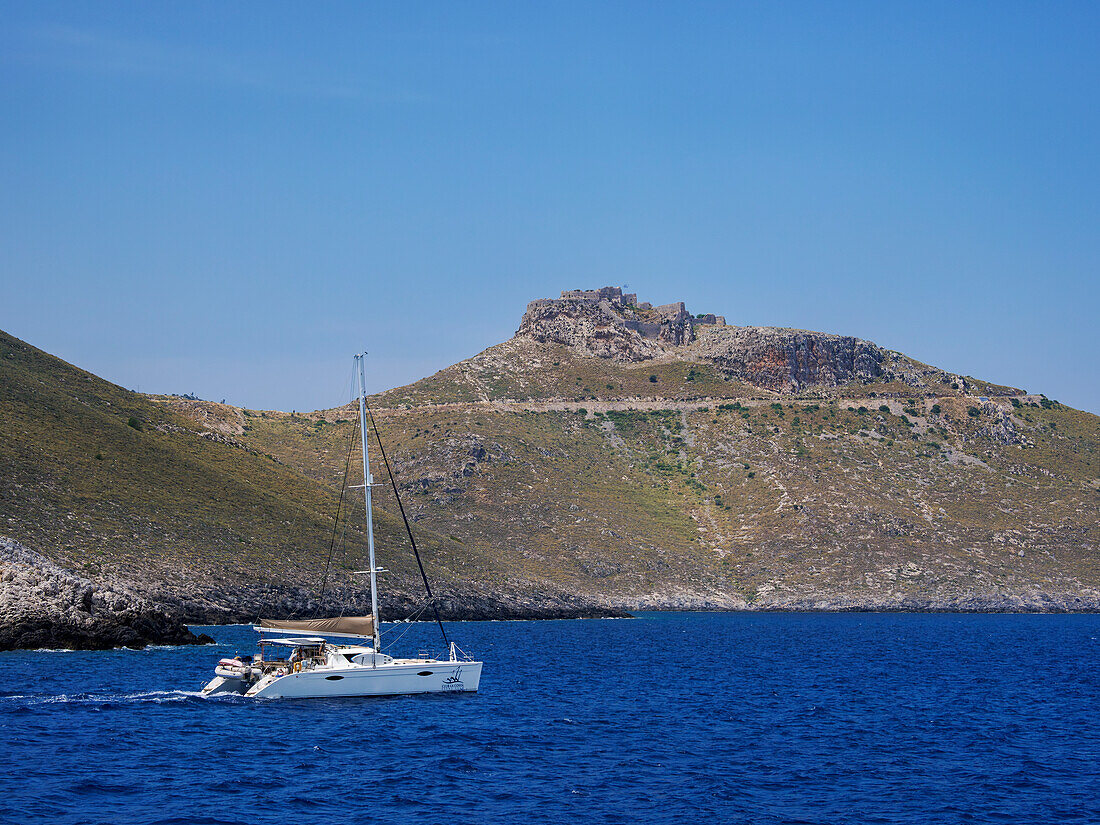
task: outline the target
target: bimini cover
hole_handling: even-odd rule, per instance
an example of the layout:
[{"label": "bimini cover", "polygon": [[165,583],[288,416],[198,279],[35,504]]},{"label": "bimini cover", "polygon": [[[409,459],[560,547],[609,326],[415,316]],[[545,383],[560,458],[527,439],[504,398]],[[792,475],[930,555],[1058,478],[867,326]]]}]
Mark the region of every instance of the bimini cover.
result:
[{"label": "bimini cover", "polygon": [[296,632],[321,635],[341,635],[367,638],[374,636],[374,626],[373,617],[368,615],[302,620],[288,620],[260,619],[260,626],[265,629]]}]

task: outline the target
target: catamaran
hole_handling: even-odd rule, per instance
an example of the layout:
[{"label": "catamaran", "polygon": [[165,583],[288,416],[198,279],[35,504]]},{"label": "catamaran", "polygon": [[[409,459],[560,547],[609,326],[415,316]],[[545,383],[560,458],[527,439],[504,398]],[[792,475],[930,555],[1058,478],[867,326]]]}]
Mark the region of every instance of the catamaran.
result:
[{"label": "catamaran", "polygon": [[[261,634],[259,655],[224,658],[215,666],[215,676],[201,691],[206,696],[236,695],[267,699],[399,695],[428,693],[477,692],[483,663],[467,656],[446,634],[398,492],[397,486],[375,423],[374,430],[403,517],[426,590],[447,649],[446,658],[434,658],[422,653],[418,658],[396,658],[382,651],[377,582],[378,569],[375,560],[371,489],[375,482],[370,471],[364,367],[365,353],[355,354],[367,535],[372,615],[306,619],[263,619],[253,628]],[[359,640],[335,643],[333,639]]]}]

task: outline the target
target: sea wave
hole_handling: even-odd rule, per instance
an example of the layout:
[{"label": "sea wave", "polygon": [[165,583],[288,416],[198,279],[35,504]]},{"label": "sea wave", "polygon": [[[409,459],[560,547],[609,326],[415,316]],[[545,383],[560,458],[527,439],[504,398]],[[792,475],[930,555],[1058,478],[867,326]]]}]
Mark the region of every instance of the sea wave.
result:
[{"label": "sea wave", "polygon": [[64,704],[87,705],[99,705],[151,703],[158,704],[189,701],[203,698],[202,691],[160,690],[125,693],[86,693],[64,694],[13,694],[5,696],[0,695],[0,702],[17,702],[27,706]]}]

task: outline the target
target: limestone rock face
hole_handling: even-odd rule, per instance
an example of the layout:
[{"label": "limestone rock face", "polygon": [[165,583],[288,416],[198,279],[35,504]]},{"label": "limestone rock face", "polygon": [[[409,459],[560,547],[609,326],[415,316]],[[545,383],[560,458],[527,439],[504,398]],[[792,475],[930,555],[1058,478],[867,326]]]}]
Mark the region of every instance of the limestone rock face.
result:
[{"label": "limestone rock face", "polygon": [[635,362],[651,359],[696,340],[695,324],[717,325],[719,316],[710,315],[693,318],[682,301],[655,307],[648,303],[638,304],[636,294],[624,294],[618,287],[604,287],[597,290],[568,290],[561,293],[561,299],[542,299],[530,302],[515,336],[541,343],[557,343],[572,347],[580,353],[623,362]]},{"label": "limestone rock face", "polygon": [[[674,353],[683,358],[713,362],[729,376],[774,391],[797,391],[814,386],[835,386],[855,381],[870,381],[886,374],[887,352],[872,343],[857,338],[781,328],[725,326],[725,317],[711,314],[692,316],[681,301],[656,307],[637,303],[634,295],[623,296],[620,289],[607,287],[597,290],[571,290],[562,293],[562,299],[540,299],[529,303],[515,337],[539,342],[567,345],[582,354],[624,362],[639,362]],[[697,327],[708,330],[700,339]]]},{"label": "limestone rock face", "polygon": [[[859,338],[788,328],[727,325],[725,316],[707,313],[692,316],[681,301],[655,307],[616,287],[604,287],[596,290],[563,290],[561,299],[540,299],[529,303],[513,341],[523,344],[555,344],[568,346],[579,354],[630,363],[652,360],[712,363],[730,378],[774,392],[793,392],[871,382],[898,382],[923,392],[935,392],[945,387],[970,392],[969,380],[922,363]],[[1018,389],[986,385],[986,394],[1020,394]]]},{"label": "limestone rock face", "polygon": [[991,403],[984,403],[982,407],[982,412],[991,419],[989,424],[979,430],[976,437],[982,437],[992,439],[1002,444],[1009,445],[1014,445],[1026,443],[1018,429],[1013,416],[996,405]]},{"label": "limestone rock face", "polygon": [[641,361],[653,358],[664,350],[658,334],[663,330],[659,324],[652,337],[645,337],[636,329],[628,328],[621,317],[604,302],[547,299],[530,302],[515,336],[529,338],[539,343],[557,343],[571,347],[581,353],[623,362]]},{"label": "limestone rock face", "polygon": [[151,602],[120,587],[106,587],[64,570],[43,556],[6,537],[0,537],[0,650],[49,648],[106,649],[117,647],[144,647],[149,644],[193,644],[213,641],[207,636],[196,637],[177,617],[166,613]]},{"label": "limestone rock face", "polygon": [[797,330],[766,327],[717,327],[697,348],[697,355],[713,362],[731,376],[774,391],[792,390],[797,391],[810,386],[835,386],[854,381],[867,381],[883,376],[886,351],[874,344],[857,338]]}]

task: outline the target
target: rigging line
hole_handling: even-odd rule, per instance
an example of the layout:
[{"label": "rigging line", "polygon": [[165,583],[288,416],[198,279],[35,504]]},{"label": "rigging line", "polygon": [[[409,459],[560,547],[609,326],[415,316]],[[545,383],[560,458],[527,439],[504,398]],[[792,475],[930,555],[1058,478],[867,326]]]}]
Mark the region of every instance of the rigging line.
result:
[{"label": "rigging line", "polygon": [[[346,535],[347,528],[349,521],[348,512],[345,508],[343,526],[341,531],[340,546],[342,555],[342,559],[345,569],[348,569],[347,564]],[[343,596],[341,610],[346,612],[348,605],[348,586],[346,582],[343,591]]]},{"label": "rigging line", "polygon": [[[349,510],[345,507],[343,526],[341,530],[340,545],[342,562],[345,570],[350,569],[347,564],[347,557],[346,534],[350,518]],[[356,396],[354,392],[355,376],[355,369],[353,365],[347,372],[344,396],[350,400],[340,407],[355,403]],[[351,582],[346,576],[342,590],[341,615],[347,615],[352,591]],[[354,442],[354,435],[357,428],[352,427],[349,437]],[[345,476],[345,490],[346,488],[347,470]],[[354,444],[350,449],[354,450]]]},{"label": "rigging line", "polygon": [[435,618],[445,643],[449,645],[449,641],[441,620],[438,607],[431,590],[429,582],[399,493],[394,474],[389,462],[372,412],[364,401],[364,407],[370,418],[371,423],[391,484],[414,553],[427,595],[431,602]]},{"label": "rigging line", "polygon": [[[339,525],[341,509],[343,505],[354,444],[354,428],[349,428],[350,432],[348,450],[343,481],[341,485],[340,497],[331,535],[329,552],[326,561],[318,603],[318,611],[321,610],[327,589],[329,574],[335,546],[336,531]],[[345,531],[346,529],[346,514],[345,516]]]},{"label": "rigging line", "polygon": [[412,626],[410,625],[401,634],[401,635],[391,641],[387,641],[387,646],[392,650],[404,637],[408,633]]},{"label": "rigging line", "polygon": [[407,619],[407,624],[401,633],[397,638],[387,642],[388,645],[391,649],[402,640],[415,625],[417,619],[422,612],[429,606],[425,604],[414,614]]},{"label": "rigging line", "polygon": [[[423,612],[430,606],[430,602],[426,599],[418,608],[407,616],[404,620],[405,623],[415,623]],[[401,620],[397,620],[389,629],[384,629],[380,631],[380,635],[384,637],[401,627]]]}]

